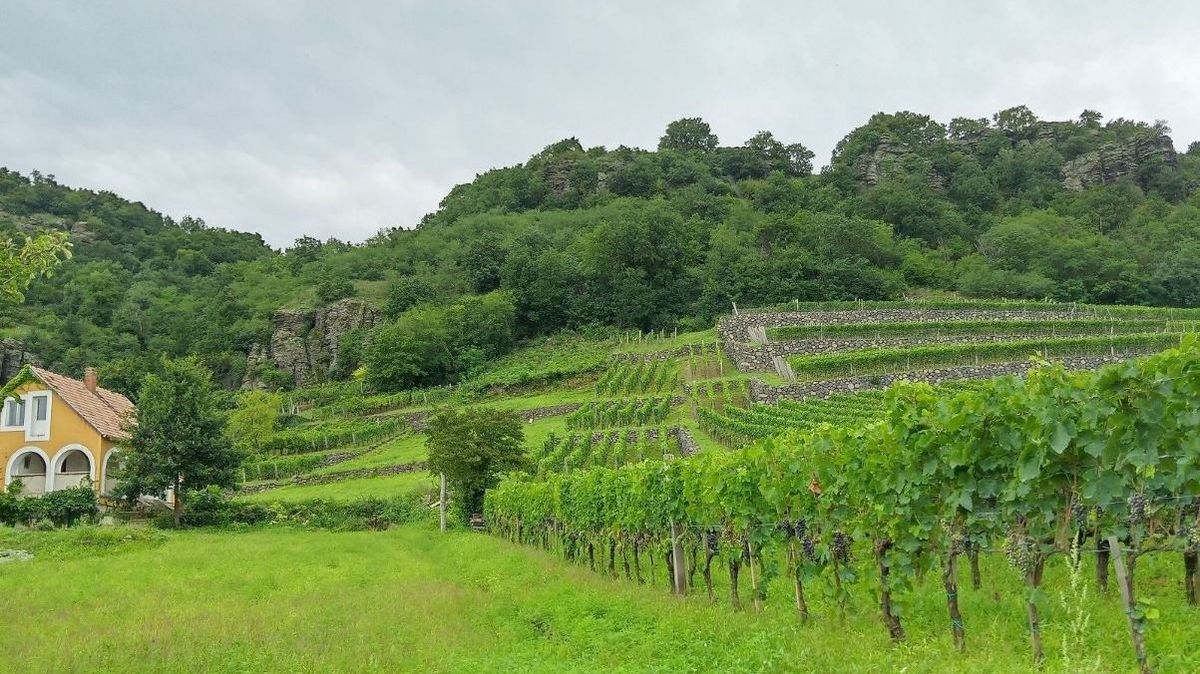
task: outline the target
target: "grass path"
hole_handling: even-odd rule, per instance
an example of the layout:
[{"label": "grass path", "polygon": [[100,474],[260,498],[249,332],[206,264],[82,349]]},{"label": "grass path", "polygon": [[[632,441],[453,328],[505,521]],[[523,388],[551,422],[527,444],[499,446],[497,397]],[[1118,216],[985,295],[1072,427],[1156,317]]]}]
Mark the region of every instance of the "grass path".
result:
[{"label": "grass path", "polygon": [[[0,612],[6,619],[0,634],[0,672],[504,672],[973,672],[1029,672],[1018,595],[1006,587],[965,597],[971,640],[967,656],[952,654],[934,594],[909,617],[910,641],[899,647],[889,646],[866,594],[845,625],[824,611],[812,626],[798,626],[781,595],[760,616],[709,606],[703,599],[675,600],[662,590],[611,580],[532,550],[479,534],[460,533],[442,537],[423,524],[382,532],[331,533],[281,529],[171,533],[154,546],[134,542],[128,551],[55,560],[52,551],[35,561],[0,567]],[[1184,608],[1160,600],[1168,628],[1151,634],[1160,673],[1197,671],[1200,630]],[[1101,671],[1129,672],[1124,634],[1115,599],[1099,599],[1088,653],[1103,658]],[[1046,631],[1051,658],[1056,657],[1060,628],[1050,610]],[[1150,584],[1155,594],[1178,591]],[[1046,671],[1061,670],[1053,661]]]}]

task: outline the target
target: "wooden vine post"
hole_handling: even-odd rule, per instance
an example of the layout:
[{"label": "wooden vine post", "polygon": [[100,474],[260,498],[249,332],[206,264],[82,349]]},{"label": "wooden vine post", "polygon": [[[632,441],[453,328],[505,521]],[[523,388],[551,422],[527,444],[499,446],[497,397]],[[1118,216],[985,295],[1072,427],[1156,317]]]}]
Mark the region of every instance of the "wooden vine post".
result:
[{"label": "wooden vine post", "polygon": [[1110,536],[1108,540],[1113,559],[1113,563],[1117,578],[1118,587],[1127,618],[1135,654],[1139,667],[1139,671],[1143,674],[1150,674],[1151,670],[1148,663],[1145,647],[1145,642],[1140,615],[1137,611],[1133,583],[1133,568],[1136,562],[1136,554],[1130,554],[1126,565],[1126,555],[1117,536]]},{"label": "wooden vine post", "polygon": [[447,529],[447,482],[445,474],[443,472],[440,476],[440,487],[439,491],[440,495],[439,506],[439,527],[441,532],[445,533]]},{"label": "wooden vine post", "polygon": [[673,575],[673,589],[675,594],[682,596],[687,594],[688,587],[685,555],[682,542],[682,532],[674,520],[670,520],[671,552]]}]

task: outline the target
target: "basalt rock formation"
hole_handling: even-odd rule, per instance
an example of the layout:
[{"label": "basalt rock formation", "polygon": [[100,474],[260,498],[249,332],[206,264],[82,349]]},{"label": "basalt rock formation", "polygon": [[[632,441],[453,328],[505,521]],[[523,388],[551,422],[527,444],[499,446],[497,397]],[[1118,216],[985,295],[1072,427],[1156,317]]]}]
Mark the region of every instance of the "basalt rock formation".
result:
[{"label": "basalt rock formation", "polygon": [[299,310],[281,309],[272,314],[272,333],[268,344],[254,344],[248,356],[247,376],[244,387],[253,387],[260,383],[260,375],[264,367],[272,366],[292,375],[296,385],[301,386],[325,380],[331,372],[337,371],[346,345],[344,338],[351,332],[369,330],[382,319],[378,309],[358,299],[347,298],[314,310]]}]

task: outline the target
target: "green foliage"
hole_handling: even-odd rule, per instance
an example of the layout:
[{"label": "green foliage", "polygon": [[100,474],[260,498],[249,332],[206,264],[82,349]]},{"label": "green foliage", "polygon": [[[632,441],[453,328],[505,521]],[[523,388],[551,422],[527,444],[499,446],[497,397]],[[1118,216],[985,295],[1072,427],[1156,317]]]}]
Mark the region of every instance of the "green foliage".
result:
[{"label": "green foliage", "polygon": [[220,488],[210,487],[204,490],[188,492],[189,508],[182,522],[188,527],[217,527],[235,525],[267,525],[288,526],[345,531],[369,529],[380,530],[396,525],[430,520],[428,508],[415,496],[384,498],[363,498],[346,501],[314,500],[258,503],[248,503],[229,498]]},{"label": "green foliage", "polygon": [[[470,296],[500,290],[512,298],[512,340],[601,325],[648,330],[709,325],[715,316],[739,307],[807,301],[896,299],[915,289],[934,288],[982,298],[1054,299],[1074,302],[1196,306],[1200,299],[1200,212],[1195,195],[1200,167],[1195,151],[1166,161],[1169,132],[1162,124],[1103,119],[1093,110],[1067,121],[1041,120],[1023,105],[982,119],[955,118],[946,124],[915,112],[879,113],[841,140],[827,169],[813,176],[811,151],[761,131],[738,147],[720,147],[709,125],[696,117],[672,121],[656,151],[583,146],[575,137],[553,143],[521,164],[487,171],[452,190],[418,228],[387,231],[360,245],[303,236],[282,253],[270,250],[257,235],[223,231],[190,217],[175,221],[111,194],[67,188],[50,176],[0,171],[0,236],[19,241],[25,231],[72,232],[73,258],[28,286],[28,306],[4,306],[0,312],[48,367],[68,373],[99,365],[118,389],[131,394],[138,373],[154,370],[160,356],[196,355],[228,388],[238,388],[248,373],[278,389],[289,387],[288,372],[247,373],[247,353],[270,342],[272,311],[327,302],[355,293],[382,305],[389,321],[413,321],[421,337],[404,345],[394,368],[376,359],[370,381],[385,391],[457,381],[505,350],[446,340],[441,324]],[[1135,146],[1156,150],[1124,175],[1076,175],[1099,155]],[[333,376],[347,379],[371,354],[350,353]],[[370,341],[364,333],[348,341],[351,353]]]},{"label": "green foliage", "polygon": [[226,434],[226,419],[220,407],[220,398],[211,382],[211,373],[192,358],[163,362],[162,373],[147,375],[138,397],[137,418],[123,456],[123,474],[119,489],[121,497],[131,501],[144,494],[163,494],[169,488],[175,492],[175,518],[178,525],[184,500],[181,485],[231,487],[235,484],[242,455],[236,450]]},{"label": "green foliage", "polygon": [[[1026,379],[1002,376],[947,396],[925,384],[900,384],[888,391],[881,420],[852,427],[823,425],[758,442],[735,452],[703,452],[692,457],[550,475],[538,480],[514,476],[487,494],[486,515],[495,530],[515,540],[533,543],[550,541],[570,559],[585,546],[630,545],[663,551],[676,524],[684,528],[688,542],[715,530],[727,555],[770,577],[784,551],[795,561],[798,542],[806,550],[796,578],[825,580],[831,599],[845,610],[849,587],[863,567],[875,566],[874,589],[893,639],[903,639],[903,605],[917,590],[920,573],[952,562],[971,546],[1004,547],[1030,593],[1031,630],[1037,631],[1036,595],[1047,555],[1068,550],[1084,536],[1122,541],[1130,570],[1138,557],[1157,551],[1192,550],[1200,472],[1195,439],[1200,431],[1200,342],[1189,336],[1180,348],[1090,371],[1073,372],[1047,364],[1032,370]],[[1152,612],[1127,602],[1135,631],[1144,630]],[[870,564],[855,563],[853,554],[869,551]],[[948,584],[947,602],[955,604],[957,592]]]},{"label": "green foliage", "polygon": [[454,381],[477,370],[487,361],[507,352],[512,345],[514,324],[514,307],[511,299],[506,293],[499,292],[477,297],[468,297],[448,306],[421,306],[408,310],[397,319],[375,329],[364,357],[368,382],[377,389],[386,392],[419,386],[439,385]]},{"label": "green foliage", "polygon": [[5,491],[0,491],[0,525],[11,525],[20,524],[32,526],[42,522],[47,522],[56,526],[65,527],[95,520],[99,514],[97,495],[90,482],[79,485],[34,496],[20,496],[22,485],[19,479],[13,481]]},{"label": "green foliage", "polygon": [[433,474],[444,474],[452,489],[462,516],[481,511],[486,490],[494,486],[502,474],[525,469],[524,434],[520,417],[511,411],[472,407],[464,410],[442,409],[430,419],[427,431],[428,467]]},{"label": "green foliage", "polygon": [[71,256],[71,246],[66,232],[49,232],[30,237],[26,236],[19,246],[11,237],[0,241],[0,296],[10,302],[20,302],[25,299],[24,294],[25,289],[38,278],[50,275],[54,269]]},{"label": "green foliage", "polygon": [[248,390],[237,394],[235,408],[228,414],[227,427],[228,436],[243,453],[259,450],[264,439],[274,431],[279,421],[283,400],[281,394],[259,390]]}]

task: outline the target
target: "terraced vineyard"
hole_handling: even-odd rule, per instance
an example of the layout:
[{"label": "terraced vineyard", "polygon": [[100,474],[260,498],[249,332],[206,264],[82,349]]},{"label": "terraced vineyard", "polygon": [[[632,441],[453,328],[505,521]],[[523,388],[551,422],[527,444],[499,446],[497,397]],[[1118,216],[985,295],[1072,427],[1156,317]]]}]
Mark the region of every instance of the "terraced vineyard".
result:
[{"label": "terraced vineyard", "polygon": [[537,474],[562,473],[597,467],[614,468],[648,459],[661,459],[669,455],[679,455],[679,435],[682,431],[679,427],[660,428],[625,429],[612,431],[569,435],[563,438],[552,434],[532,456]]},{"label": "terraced vineyard", "polygon": [[[760,439],[772,437],[792,429],[806,429],[825,424],[849,427],[860,426],[880,418],[886,410],[883,390],[869,390],[858,393],[833,395],[826,398],[811,398],[801,401],[780,401],[777,405],[756,404],[746,407],[728,406],[721,412],[697,404],[696,411],[700,428],[726,447],[737,447]],[[939,392],[949,395],[979,387],[979,381],[966,380],[949,382],[938,387]]]}]

